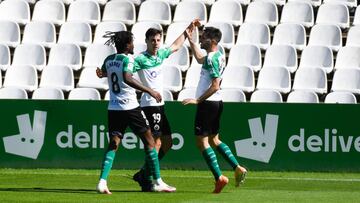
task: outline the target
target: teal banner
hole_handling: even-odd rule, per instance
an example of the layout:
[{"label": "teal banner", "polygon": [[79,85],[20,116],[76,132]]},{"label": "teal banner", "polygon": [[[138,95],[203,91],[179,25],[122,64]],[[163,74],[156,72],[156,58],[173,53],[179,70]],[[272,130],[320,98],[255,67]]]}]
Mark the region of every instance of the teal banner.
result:
[{"label": "teal banner", "polygon": [[[360,105],[326,104],[298,104],[284,103],[280,104],[260,103],[225,103],[221,122],[220,137],[223,142],[227,143],[241,164],[252,170],[268,170],[281,171],[285,170],[300,171],[360,171],[360,127],[357,123],[357,118],[360,113]],[[0,167],[23,168],[100,168],[101,162],[109,140],[107,130],[107,101],[72,101],[0,100]],[[184,106],[177,102],[168,102],[165,107],[173,133],[173,148],[161,162],[161,168],[194,169],[206,169],[207,167],[195,145],[195,139],[193,127],[196,106]],[[139,138],[128,130],[122,142],[114,163],[113,168],[137,168],[143,165],[144,158],[143,145]],[[230,169],[219,153],[218,158],[221,168]]]}]

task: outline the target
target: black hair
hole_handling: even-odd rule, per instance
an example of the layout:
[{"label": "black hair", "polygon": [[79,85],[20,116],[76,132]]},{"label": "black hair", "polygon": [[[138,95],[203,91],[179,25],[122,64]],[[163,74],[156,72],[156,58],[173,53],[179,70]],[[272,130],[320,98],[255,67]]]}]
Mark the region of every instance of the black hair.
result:
[{"label": "black hair", "polygon": [[116,45],[115,46],[116,48],[118,53],[122,53],[126,51],[127,47],[127,45],[133,41],[133,35],[131,32],[127,31],[123,31],[113,32],[107,31],[105,35],[102,37],[106,38],[110,38],[105,42],[105,45],[112,46]]},{"label": "black hair", "polygon": [[205,37],[210,38],[208,39],[214,40],[218,43],[219,43],[222,37],[222,34],[220,30],[216,28],[212,27],[206,27],[204,31],[203,30],[203,35],[205,35]]},{"label": "black hair", "polygon": [[150,39],[149,38],[154,36],[158,34],[160,34],[161,37],[162,33],[162,30],[161,30],[154,28],[150,28],[146,31],[145,35],[146,39]]}]

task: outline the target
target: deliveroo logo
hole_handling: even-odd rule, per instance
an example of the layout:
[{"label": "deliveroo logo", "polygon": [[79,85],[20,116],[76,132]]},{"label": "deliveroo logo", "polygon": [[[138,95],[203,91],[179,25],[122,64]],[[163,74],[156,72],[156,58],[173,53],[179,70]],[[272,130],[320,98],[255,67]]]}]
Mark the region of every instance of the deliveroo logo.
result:
[{"label": "deliveroo logo", "polygon": [[3,138],[4,146],[6,152],[12,154],[34,159],[37,159],[39,153],[43,145],[45,133],[46,118],[47,112],[41,111],[34,111],[33,127],[31,124],[29,114],[23,114],[17,116],[17,121],[19,130],[19,134],[15,135],[8,136]]},{"label": "deliveroo logo", "polygon": [[250,119],[248,121],[251,134],[251,138],[235,141],[236,152],[238,156],[266,163],[268,163],[270,159],[275,148],[276,142],[277,131],[278,123],[278,115],[266,114],[265,128],[263,129],[260,118],[256,118]]}]

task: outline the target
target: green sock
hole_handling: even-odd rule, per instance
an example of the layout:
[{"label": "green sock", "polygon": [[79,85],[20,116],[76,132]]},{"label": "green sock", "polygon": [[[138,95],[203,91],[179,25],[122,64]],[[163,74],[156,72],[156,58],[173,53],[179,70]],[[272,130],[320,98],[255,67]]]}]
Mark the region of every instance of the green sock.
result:
[{"label": "green sock", "polygon": [[231,149],[224,143],[219,144],[216,148],[217,150],[231,166],[234,170],[239,164],[235,157],[231,151]]},{"label": "green sock", "polygon": [[102,179],[107,180],[109,174],[112,167],[113,161],[115,157],[115,151],[111,150],[107,152],[106,151],[102,165],[101,173],[100,175],[100,179]]},{"label": "green sock", "polygon": [[158,155],[155,148],[151,149],[153,150],[146,149],[145,152],[145,156],[146,160],[147,168],[150,173],[150,174],[155,180],[160,178],[160,167],[158,157]]},{"label": "green sock", "polygon": [[207,164],[214,176],[217,181],[219,178],[222,174],[218,164],[216,156],[212,148],[210,147],[208,148],[206,148],[203,152],[202,150],[202,154]]}]

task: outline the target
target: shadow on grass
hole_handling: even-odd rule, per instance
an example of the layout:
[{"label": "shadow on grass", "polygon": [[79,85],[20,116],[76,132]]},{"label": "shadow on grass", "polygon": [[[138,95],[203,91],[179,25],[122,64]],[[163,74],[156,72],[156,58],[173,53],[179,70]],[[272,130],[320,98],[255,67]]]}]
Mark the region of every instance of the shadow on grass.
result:
[{"label": "shadow on grass", "polygon": [[[89,189],[73,189],[55,188],[44,188],[37,187],[33,188],[0,188],[0,191],[20,192],[45,192],[64,193],[74,193],[93,194],[98,194],[95,190]],[[141,192],[137,190],[111,190],[111,192],[120,193],[127,192],[125,193],[134,192]]]}]

